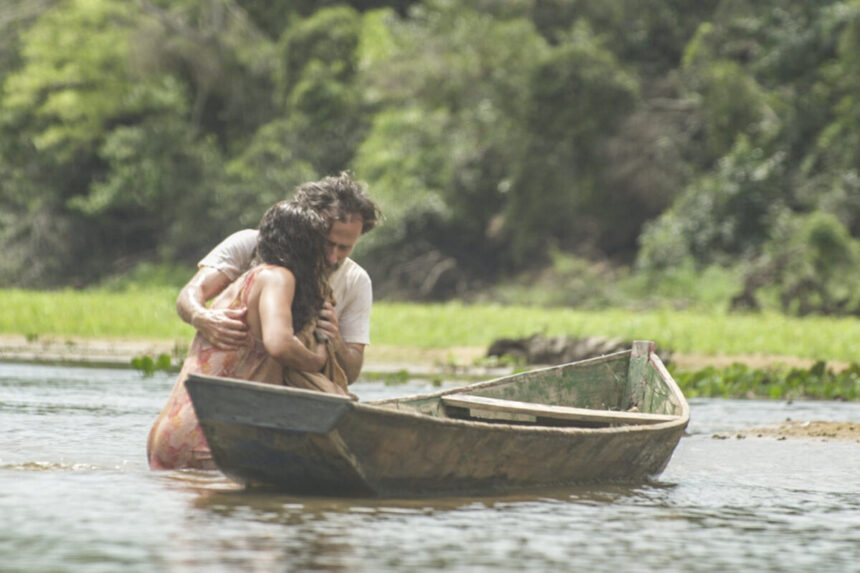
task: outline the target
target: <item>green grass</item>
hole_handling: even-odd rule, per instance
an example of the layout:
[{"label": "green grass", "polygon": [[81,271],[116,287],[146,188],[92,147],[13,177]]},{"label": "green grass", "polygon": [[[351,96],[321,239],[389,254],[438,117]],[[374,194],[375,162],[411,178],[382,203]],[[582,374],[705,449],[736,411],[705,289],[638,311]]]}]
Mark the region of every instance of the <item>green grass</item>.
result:
[{"label": "green grass", "polygon": [[714,355],[769,354],[826,360],[855,361],[860,355],[860,321],[853,318],[810,317],[799,319],[772,313],[757,315],[733,315],[715,312],[677,311],[668,309],[645,311],[612,310],[585,311],[568,309],[486,305],[472,306],[451,303],[439,305],[376,304],[373,313],[373,338],[375,343],[421,347],[487,346],[494,338],[527,336],[539,332],[549,335],[600,336],[654,340],[659,346],[681,352]]},{"label": "green grass", "polygon": [[[371,323],[374,344],[411,349],[442,349],[460,347],[487,347],[494,339],[524,337],[539,332],[547,335],[598,336],[654,340],[661,347],[684,353],[720,355],[768,354],[828,361],[856,362],[860,352],[860,320],[849,318],[810,317],[799,319],[772,313],[757,315],[733,315],[712,311],[647,310],[582,310],[490,304],[416,304],[376,302]],[[62,337],[162,340],[187,343],[194,331],[176,316],[174,306],[176,287],[143,287],[118,292],[113,289],[45,291],[0,290],[0,334],[19,334],[34,340]],[[839,373],[831,372],[821,363],[810,369],[753,369],[737,364],[723,369],[708,368],[674,375],[688,396],[737,397],[860,399],[860,371],[857,366]],[[136,366],[147,373],[161,367],[153,358],[139,357],[153,364]]]},{"label": "green grass", "polygon": [[178,289],[164,288],[149,288],[141,290],[130,290],[122,293],[103,290],[81,291],[70,290],[50,291],[28,291],[13,289],[0,290],[0,333],[25,335],[31,338],[50,336],[70,336],[92,338],[149,339],[191,339],[194,330],[178,318],[175,309],[175,299]]},{"label": "green grass", "polygon": [[[635,311],[616,309],[591,311],[587,310],[482,304],[468,305],[459,303],[423,304],[376,302],[372,317],[372,339],[374,344],[411,348],[487,347],[496,338],[528,336],[538,332],[549,335],[600,336],[655,340],[659,346],[680,352],[713,355],[768,354],[834,361],[856,361],[860,355],[860,320],[853,318],[810,317],[799,319],[772,313],[757,315],[734,315],[717,312],[664,310]],[[121,292],[102,290],[27,291],[12,289],[0,290],[0,333],[25,335],[32,338],[47,337],[190,340],[193,330],[176,316],[174,305],[177,289],[149,287]]]}]

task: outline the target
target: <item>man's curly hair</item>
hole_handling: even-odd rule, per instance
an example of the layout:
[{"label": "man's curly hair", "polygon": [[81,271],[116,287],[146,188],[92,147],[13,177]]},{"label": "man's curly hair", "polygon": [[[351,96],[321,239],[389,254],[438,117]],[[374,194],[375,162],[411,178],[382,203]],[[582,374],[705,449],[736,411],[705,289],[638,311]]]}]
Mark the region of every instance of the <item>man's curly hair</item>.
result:
[{"label": "man's curly hair", "polygon": [[327,219],[329,226],[334,222],[350,222],[357,214],[362,220],[362,235],[375,227],[381,218],[381,212],[378,206],[370,199],[362,185],[355,181],[348,172],[343,172],[337,176],[328,176],[316,181],[303,183],[296,188],[294,200],[310,207]]},{"label": "man's curly hair", "polygon": [[291,307],[294,331],[298,333],[317,316],[322,307],[327,289],[325,270],[325,241],[328,225],[321,215],[309,207],[294,201],[282,201],[270,207],[261,219],[256,254],[257,262],[281,266],[290,270],[296,278],[296,291]]}]

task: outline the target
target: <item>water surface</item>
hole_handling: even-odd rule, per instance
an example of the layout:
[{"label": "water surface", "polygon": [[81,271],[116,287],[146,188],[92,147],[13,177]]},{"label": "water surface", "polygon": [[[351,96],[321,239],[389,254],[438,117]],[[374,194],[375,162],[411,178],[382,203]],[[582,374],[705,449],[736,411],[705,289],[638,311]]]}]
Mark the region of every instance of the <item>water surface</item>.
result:
[{"label": "water surface", "polygon": [[[145,378],[135,371],[0,364],[0,571],[189,571],[525,571],[860,571],[860,443],[713,437],[788,419],[860,421],[860,403],[693,400],[689,435],[682,439],[665,473],[651,482],[633,486],[608,485],[533,491],[500,497],[450,497],[414,500],[328,499],[242,491],[215,472],[150,472],[144,454],[146,433],[174,383],[172,374]],[[360,381],[352,389],[365,400],[434,390],[426,381],[412,381],[399,387]]]}]

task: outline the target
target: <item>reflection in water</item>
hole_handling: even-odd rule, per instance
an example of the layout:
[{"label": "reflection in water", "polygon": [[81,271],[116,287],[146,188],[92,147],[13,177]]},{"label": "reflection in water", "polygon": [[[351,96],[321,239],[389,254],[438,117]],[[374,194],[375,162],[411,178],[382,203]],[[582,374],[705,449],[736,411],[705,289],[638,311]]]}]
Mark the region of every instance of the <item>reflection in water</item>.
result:
[{"label": "reflection in water", "polygon": [[241,485],[229,479],[219,472],[210,470],[186,469],[184,470],[160,471],[151,474],[163,480],[167,486],[179,490],[197,493],[204,495],[209,492],[222,492],[245,491]]},{"label": "reflection in water", "polygon": [[[854,538],[860,522],[860,481],[844,477],[860,475],[860,459],[853,444],[790,443],[767,440],[724,441],[700,435],[684,439],[675,458],[662,478],[641,485],[606,485],[534,490],[493,498],[454,497],[419,499],[339,499],[298,497],[258,491],[198,489],[192,503],[196,517],[206,514],[214,523],[241,523],[244,541],[269,554],[266,561],[288,563],[295,567],[336,571],[442,569],[465,570],[569,569],[572,562],[596,571],[678,569],[701,571],[750,570],[792,570],[799,563],[814,569],[851,570],[860,554]],[[221,546],[221,551],[236,551],[235,543]]]},{"label": "reflection in water", "polygon": [[199,491],[192,501],[189,516],[189,526],[211,538],[205,561],[198,556],[195,565],[225,564],[242,555],[252,557],[256,570],[298,570],[349,571],[360,570],[357,553],[351,539],[351,525],[346,501],[321,500],[315,505],[313,501],[253,492],[220,490],[208,488]]},{"label": "reflection in water", "polygon": [[[716,440],[710,436],[790,419],[860,420],[860,403],[694,400],[690,427],[663,475],[649,483],[534,490],[501,496],[412,499],[334,499],[291,496],[257,490],[246,491],[214,471],[149,472],[144,453],[146,434],[174,379],[169,375],[142,378],[137,372],[0,365],[0,569],[12,571],[151,571],[204,572],[321,570],[326,571],[643,571],[859,571],[860,553],[856,532],[860,529],[860,448],[857,444],[747,438]],[[376,383],[359,384],[358,392],[364,400],[385,397],[386,392],[414,394],[424,389],[410,384],[392,389]]]},{"label": "reflection in water", "polygon": [[[639,495],[642,490],[623,486],[597,488],[549,489],[491,498],[452,497],[417,499],[343,499],[300,497],[256,491],[201,489],[193,500],[193,508],[207,514],[213,523],[242,522],[244,543],[270,554],[266,561],[279,562],[297,570],[353,571],[358,570],[409,570],[428,567],[457,569],[465,563],[482,563],[489,567],[514,565],[520,561],[519,554],[534,545],[541,532],[524,526],[536,517],[551,530],[559,529],[559,512],[573,503],[596,507]],[[212,550],[222,558],[237,551],[237,540],[222,541]],[[545,561],[552,549],[540,548],[544,565],[553,565],[553,560]],[[488,542],[494,551],[486,552]],[[522,561],[521,566],[535,565]]]}]

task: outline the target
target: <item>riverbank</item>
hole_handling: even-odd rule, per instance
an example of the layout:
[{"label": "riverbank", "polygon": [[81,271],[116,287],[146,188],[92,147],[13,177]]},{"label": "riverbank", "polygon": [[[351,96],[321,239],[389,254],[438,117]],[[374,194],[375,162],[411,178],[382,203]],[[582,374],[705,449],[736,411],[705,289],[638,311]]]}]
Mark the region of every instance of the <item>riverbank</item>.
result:
[{"label": "riverbank", "polygon": [[[145,356],[156,357],[167,353],[175,367],[182,362],[187,348],[186,341],[155,340],[97,339],[65,337],[30,337],[0,334],[0,361],[87,367],[131,368],[132,359]],[[438,348],[434,349],[372,345],[366,351],[364,372],[368,377],[383,376],[393,373],[415,377],[430,376],[439,378],[476,379],[497,377],[513,372],[513,367],[485,361],[486,349],[475,347]],[[773,438],[778,440],[801,439],[860,443],[860,422],[827,422],[811,420],[788,420],[782,424],[758,428],[730,434],[714,434],[715,439]],[[815,361],[790,357],[755,355],[737,356],[679,355],[672,355],[673,369],[694,370],[710,366],[720,368],[735,363],[741,363],[756,368],[763,368],[779,364],[806,369]],[[832,367],[838,368],[843,365],[830,363]]]},{"label": "riverbank", "polygon": [[[0,335],[0,361],[90,367],[131,368],[133,359],[146,356],[154,358],[164,354],[170,356],[172,364],[178,368],[185,356],[189,341],[180,341],[144,339],[94,339],[78,337],[28,337],[21,335]],[[370,345],[366,350],[364,371],[372,374],[393,372],[404,370],[416,375],[459,374],[466,375],[503,374],[511,370],[509,366],[483,365],[478,364],[487,350],[477,347],[431,348],[398,347],[381,345]]]},{"label": "riverbank", "polygon": [[[163,354],[170,356],[173,364],[180,364],[185,355],[189,341],[154,339],[120,339],[46,336],[33,337],[0,334],[0,361],[74,365],[93,367],[130,367],[132,359],[145,356],[156,357]],[[503,366],[491,366],[492,362],[485,361],[487,349],[482,347],[423,348],[419,347],[378,345],[367,346],[364,371],[373,373],[404,369],[414,373],[429,372],[458,372],[479,374],[485,371],[497,371],[510,369]],[[739,355],[674,354],[671,358],[673,368],[680,370],[695,370],[707,367],[721,368],[737,363],[744,364],[752,368],[764,368],[780,364],[791,367],[809,368],[816,360],[783,356],[757,354]],[[848,364],[840,362],[828,362],[829,367],[839,370]]]}]

